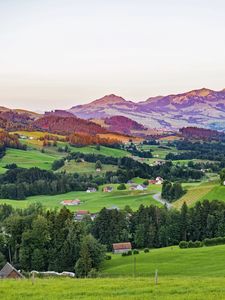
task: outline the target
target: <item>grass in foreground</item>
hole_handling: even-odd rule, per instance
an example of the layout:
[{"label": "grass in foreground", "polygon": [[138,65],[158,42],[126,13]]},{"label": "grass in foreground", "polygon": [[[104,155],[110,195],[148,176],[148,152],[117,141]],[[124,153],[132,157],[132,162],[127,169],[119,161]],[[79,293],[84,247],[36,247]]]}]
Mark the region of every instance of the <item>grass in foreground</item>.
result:
[{"label": "grass in foreground", "polygon": [[1,299],[8,300],[56,300],[102,300],[122,300],[126,299],[133,300],[150,300],[148,299],[170,300],[187,299],[191,300],[202,299],[207,300],[218,299],[216,300],[224,299],[225,289],[225,278],[220,278],[182,277],[167,277],[159,278],[158,285],[155,285],[153,276],[148,278],[138,278],[90,279],[71,279],[67,278],[49,279],[36,279],[33,286],[31,280],[4,280],[0,281],[0,293]]}]

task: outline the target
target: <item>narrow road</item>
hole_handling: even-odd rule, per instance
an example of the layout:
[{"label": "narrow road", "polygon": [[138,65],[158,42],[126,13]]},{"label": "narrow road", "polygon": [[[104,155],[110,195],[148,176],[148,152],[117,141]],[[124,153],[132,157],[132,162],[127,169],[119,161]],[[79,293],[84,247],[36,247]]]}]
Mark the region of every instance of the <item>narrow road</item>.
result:
[{"label": "narrow road", "polygon": [[172,204],[170,203],[166,200],[161,198],[161,194],[160,192],[156,194],[151,197],[155,198],[153,199],[160,203],[164,205],[166,205],[167,208],[170,209],[172,208]]}]

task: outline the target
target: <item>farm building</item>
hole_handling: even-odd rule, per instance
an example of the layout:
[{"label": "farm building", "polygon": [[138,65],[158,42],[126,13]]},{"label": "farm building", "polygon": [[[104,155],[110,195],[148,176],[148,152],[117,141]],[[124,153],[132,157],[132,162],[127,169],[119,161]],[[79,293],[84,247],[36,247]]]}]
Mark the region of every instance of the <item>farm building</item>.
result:
[{"label": "farm building", "polygon": [[123,243],[114,243],[113,246],[113,252],[116,253],[125,253],[133,249],[132,248],[132,247],[130,242],[127,242]]},{"label": "farm building", "polygon": [[19,271],[14,268],[11,264],[7,262],[5,266],[0,270],[0,279],[9,278],[16,279],[25,277],[19,272]]},{"label": "farm building", "polygon": [[128,189],[132,190],[136,190],[141,191],[148,189],[147,188],[145,185],[141,184],[132,184],[130,188]]},{"label": "farm building", "polygon": [[80,210],[76,212],[75,215],[75,220],[78,221],[82,221],[85,216],[91,216],[89,211],[85,210]]},{"label": "farm building", "polygon": [[149,180],[149,184],[155,184],[159,185],[163,183],[163,178],[159,177],[155,177],[157,178],[154,180]]},{"label": "farm building", "polygon": [[113,191],[113,187],[109,186],[107,186],[103,188],[103,192],[112,192]]},{"label": "farm building", "polygon": [[75,206],[80,204],[82,202],[78,199],[74,199],[76,200],[65,200],[61,202],[62,205],[67,206]]},{"label": "farm building", "polygon": [[90,187],[85,191],[88,193],[92,193],[97,191],[97,189],[95,188],[90,188]]}]

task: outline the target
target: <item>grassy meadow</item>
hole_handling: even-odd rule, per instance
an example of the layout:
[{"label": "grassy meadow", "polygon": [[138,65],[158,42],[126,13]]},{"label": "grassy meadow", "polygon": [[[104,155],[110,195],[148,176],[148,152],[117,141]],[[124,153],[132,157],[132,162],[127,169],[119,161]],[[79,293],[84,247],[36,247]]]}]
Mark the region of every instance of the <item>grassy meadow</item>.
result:
[{"label": "grassy meadow", "polygon": [[[112,255],[112,260],[105,262],[99,278],[80,279],[64,278],[53,278],[35,279],[33,285],[31,279],[13,280],[0,280],[0,291],[1,299],[8,300],[16,299],[19,300],[25,299],[38,300],[70,300],[77,299],[81,300],[85,299],[96,300],[122,300],[125,298],[133,300],[161,299],[172,300],[176,300],[184,299],[193,300],[202,299],[206,300],[217,299],[225,299],[225,270],[224,266],[225,252],[225,245],[221,246],[207,247],[193,249],[180,249],[176,246],[159,249],[153,249],[148,253],[140,252],[140,254],[126,257],[119,255]],[[154,274],[156,269],[158,270],[158,285],[155,284],[155,278]],[[134,256],[136,259],[136,272],[134,277]]]},{"label": "grassy meadow", "polygon": [[112,255],[112,259],[110,261],[106,261],[103,270],[103,275],[108,276],[134,276],[134,256],[136,259],[136,276],[152,276],[157,268],[160,277],[168,276],[181,277],[195,276],[202,277],[216,277],[218,276],[225,277],[225,270],[224,266],[225,254],[225,245],[218,246],[197,248],[181,249],[177,246],[155,249],[151,249],[149,253],[145,253],[142,251],[137,255],[123,257],[119,254]]},{"label": "grassy meadow", "polygon": [[85,162],[76,162],[73,160],[67,163],[61,168],[58,170],[56,171],[60,172],[64,171],[68,173],[79,173],[96,175],[100,175],[105,173],[108,171],[117,171],[118,167],[114,165],[107,164],[102,164],[102,170],[99,172],[96,171],[95,165],[96,165],[95,163]]},{"label": "grassy meadow", "polygon": [[151,299],[164,300],[180,300],[184,299],[193,300],[201,299],[208,300],[216,299],[217,300],[224,299],[225,289],[225,278],[221,277],[194,277],[159,277],[158,285],[154,285],[154,277],[136,278],[129,278],[131,277],[119,278],[74,279],[66,278],[44,279],[36,279],[33,286],[31,280],[26,279],[24,280],[4,280],[0,281],[0,291],[1,299],[8,300],[63,300],[122,300],[126,299],[133,300],[147,300]]},{"label": "grassy meadow", "polygon": [[60,157],[57,153],[43,153],[39,151],[35,150],[27,150],[27,151],[16,149],[11,149],[11,148],[6,150],[6,155],[1,159],[0,160],[0,172],[3,173],[7,171],[8,170],[3,167],[8,164],[14,163],[18,165],[18,167],[29,168],[34,167],[38,167],[42,169],[49,170],[51,170],[52,162]]},{"label": "grassy meadow", "polygon": [[[115,206],[122,209],[128,204],[133,210],[137,210],[141,204],[148,205],[155,205],[160,206],[161,204],[154,200],[152,196],[161,190],[161,186],[156,186],[156,185],[148,187],[148,190],[144,191],[129,191],[128,189],[123,191],[119,191],[116,189],[118,185],[114,184],[109,184],[115,189],[109,193],[102,192],[102,186],[100,186],[98,191],[94,193],[80,192],[71,192],[64,194],[49,196],[45,195],[28,197],[26,200],[18,200],[0,199],[0,204],[5,203],[17,208],[24,208],[34,203],[41,203],[45,207],[50,209],[59,208],[63,207],[61,203],[64,200],[69,200],[78,199],[82,202],[80,205],[67,207],[73,211],[80,210],[88,210],[91,212],[96,212],[100,211],[103,207],[110,208]],[[138,182],[141,179],[137,179]]]}]

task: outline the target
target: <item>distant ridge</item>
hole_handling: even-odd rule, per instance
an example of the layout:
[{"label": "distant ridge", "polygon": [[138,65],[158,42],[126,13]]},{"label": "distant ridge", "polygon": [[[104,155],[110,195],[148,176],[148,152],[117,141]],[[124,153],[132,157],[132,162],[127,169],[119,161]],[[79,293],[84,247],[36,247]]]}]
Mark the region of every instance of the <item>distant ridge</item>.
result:
[{"label": "distant ridge", "polygon": [[133,120],[149,128],[174,130],[184,127],[193,126],[221,130],[225,130],[225,89],[219,91],[215,91],[205,88],[193,90],[184,93],[153,97],[149,98],[145,101],[138,102],[128,101],[121,97],[113,94],[102,97],[87,104],[75,106],[68,110],[70,112],[77,116],[86,119],[104,119],[113,116],[123,116]]}]

